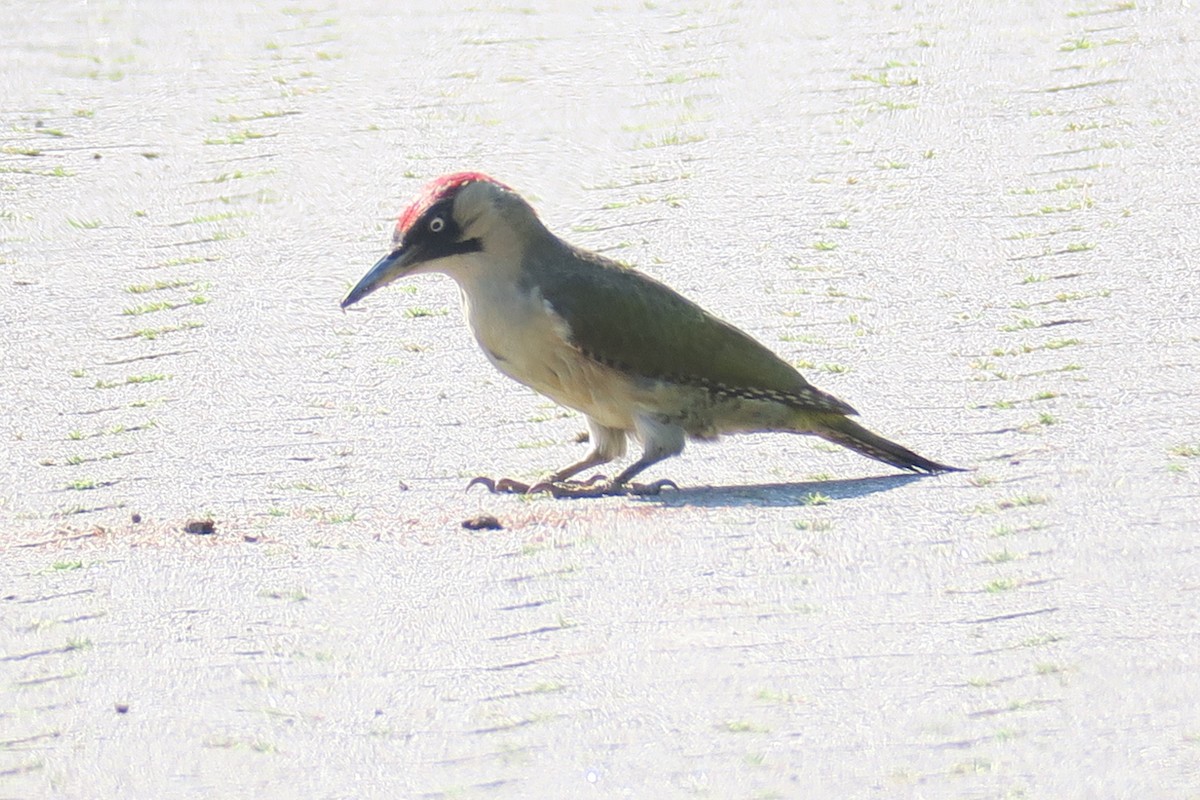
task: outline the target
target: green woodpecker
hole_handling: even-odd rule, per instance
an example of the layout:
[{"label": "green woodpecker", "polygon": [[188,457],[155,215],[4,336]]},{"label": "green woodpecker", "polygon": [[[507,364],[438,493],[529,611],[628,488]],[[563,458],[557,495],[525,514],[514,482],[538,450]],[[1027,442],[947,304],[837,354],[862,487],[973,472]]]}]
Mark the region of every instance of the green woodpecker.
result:
[{"label": "green woodpecker", "polygon": [[[868,430],[848,417],[857,413],[848,404],[812,386],[794,368],[744,332],[715,317],[665,285],[633,269],[564,242],[545,227],[529,203],[511,189],[481,173],[465,172],[434,179],[398,219],[391,250],[359,281],[340,304],[345,308],[400,277],[429,272],[445,273],[458,283],[468,324],[488,359],[503,373],[587,417],[592,450],[582,459],[558,470],[533,486],[508,479],[475,478],[494,492],[548,491],[557,496],[595,496],[632,493],[656,493],[671,481],[631,485],[630,480],[651,465],[682,452],[687,438],[713,440],[722,434],[772,431],[813,434],[895,467],[930,473],[957,469],[923,457]],[[610,481],[600,476],[585,482],[570,480],[576,474],[623,457],[629,435],[641,442],[643,455]]]}]

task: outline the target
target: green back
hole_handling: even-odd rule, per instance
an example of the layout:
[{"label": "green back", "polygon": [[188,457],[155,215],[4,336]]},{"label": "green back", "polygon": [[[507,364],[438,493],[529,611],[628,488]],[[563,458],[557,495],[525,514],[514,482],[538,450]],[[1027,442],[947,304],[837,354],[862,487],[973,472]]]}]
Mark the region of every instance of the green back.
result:
[{"label": "green back", "polygon": [[[552,246],[527,254],[525,267],[531,281],[539,286],[546,300],[569,324],[574,344],[589,356],[647,378],[666,378],[706,387],[732,396],[777,400],[799,408],[853,414],[853,409],[843,402],[812,387],[793,367],[741,330],[717,318],[663,284],[639,272],[555,239]],[[572,264],[570,269],[561,269],[564,262]]]}]

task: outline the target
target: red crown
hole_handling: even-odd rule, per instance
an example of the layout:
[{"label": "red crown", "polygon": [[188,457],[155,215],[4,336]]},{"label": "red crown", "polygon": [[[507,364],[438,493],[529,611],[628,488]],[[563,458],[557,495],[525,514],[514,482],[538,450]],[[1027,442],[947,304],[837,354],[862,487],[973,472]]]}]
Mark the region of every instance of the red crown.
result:
[{"label": "red crown", "polygon": [[480,172],[460,172],[439,177],[426,184],[418,198],[400,215],[396,228],[397,236],[402,237],[408,230],[430,207],[443,200],[454,195],[462,186],[474,182],[488,182],[507,190],[512,191],[509,187]]}]

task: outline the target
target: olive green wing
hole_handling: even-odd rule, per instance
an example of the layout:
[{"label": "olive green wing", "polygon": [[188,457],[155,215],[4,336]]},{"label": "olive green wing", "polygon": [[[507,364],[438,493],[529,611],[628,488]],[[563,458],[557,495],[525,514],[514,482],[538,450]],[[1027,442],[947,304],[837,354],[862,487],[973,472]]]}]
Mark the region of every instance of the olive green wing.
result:
[{"label": "olive green wing", "polygon": [[[856,413],[848,404],[811,386],[793,367],[747,334],[714,316],[657,280],[594,254],[564,245],[567,251],[528,257],[526,268],[552,309],[568,323],[572,343],[590,358],[648,378],[661,378],[704,387],[719,397],[773,400],[799,408],[847,414]],[[561,268],[565,260],[572,265],[569,269]]]}]

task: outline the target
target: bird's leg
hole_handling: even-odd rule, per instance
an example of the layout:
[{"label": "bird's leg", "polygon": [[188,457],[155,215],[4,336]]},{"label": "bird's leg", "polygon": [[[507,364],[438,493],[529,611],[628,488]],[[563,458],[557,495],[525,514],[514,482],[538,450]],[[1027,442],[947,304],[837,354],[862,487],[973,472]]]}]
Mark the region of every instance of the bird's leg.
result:
[{"label": "bird's leg", "polygon": [[650,484],[629,483],[630,479],[654,464],[682,452],[685,442],[685,431],[677,425],[647,416],[639,416],[635,421],[637,433],[644,446],[642,456],[611,481],[581,483],[553,483],[547,489],[555,497],[597,497],[617,495],[658,495],[664,487],[678,488],[674,481],[660,480]]},{"label": "bird's leg", "polygon": [[[558,470],[541,483],[547,484],[566,483],[575,475],[592,467],[608,463],[624,455],[626,450],[627,435],[625,430],[605,426],[590,417],[587,420],[592,447],[588,454],[581,460]],[[594,478],[583,483],[590,484],[596,482]]]},{"label": "bird's leg", "polygon": [[533,493],[545,491],[554,493],[554,487],[589,487],[605,479],[601,476],[595,476],[587,481],[570,481],[571,477],[589,468],[607,463],[623,455],[626,448],[626,432],[621,429],[604,426],[590,417],[587,419],[592,447],[583,459],[558,470],[546,478],[532,485],[506,478],[495,480],[485,477],[476,477],[468,483],[468,488],[477,484],[484,486],[493,493]]}]

